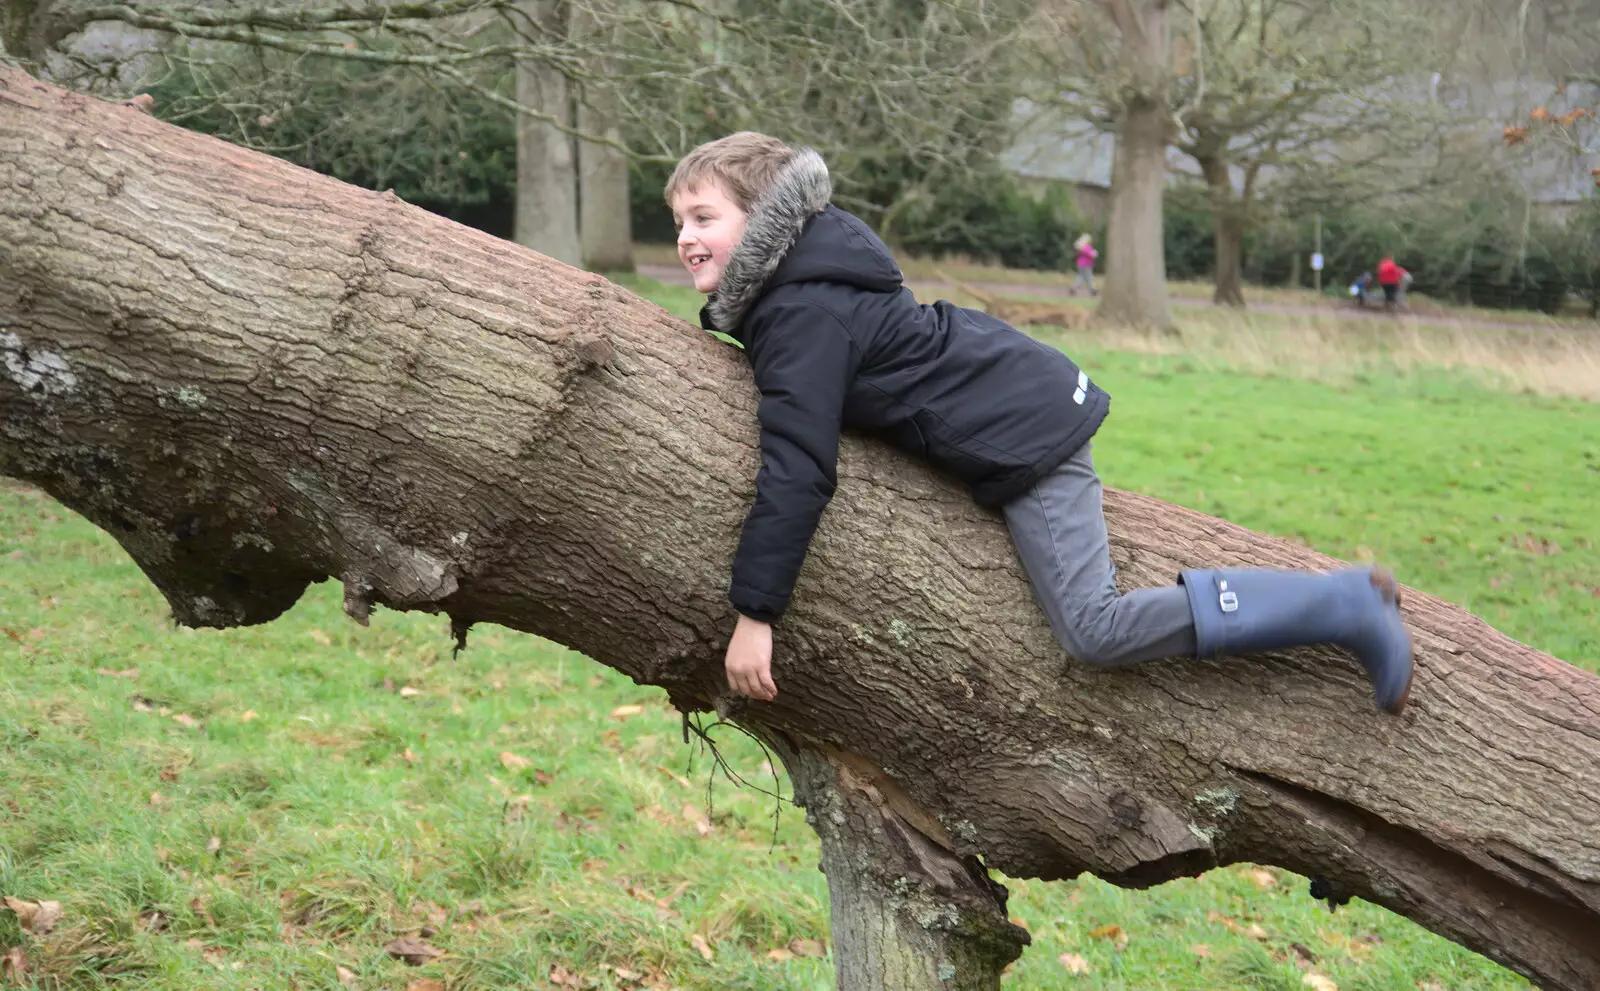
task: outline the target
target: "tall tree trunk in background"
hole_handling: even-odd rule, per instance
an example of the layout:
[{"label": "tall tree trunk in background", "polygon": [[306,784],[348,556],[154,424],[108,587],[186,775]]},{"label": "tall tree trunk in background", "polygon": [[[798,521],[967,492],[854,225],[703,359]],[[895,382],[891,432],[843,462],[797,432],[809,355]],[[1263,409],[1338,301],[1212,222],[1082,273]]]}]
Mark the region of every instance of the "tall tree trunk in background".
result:
[{"label": "tall tree trunk in background", "polygon": [[[579,175],[580,233],[583,268],[600,272],[633,272],[629,162],[626,155],[613,145],[580,140],[577,146]],[[622,134],[616,93],[606,85],[587,87],[580,95],[577,113],[580,131],[620,141]],[[581,38],[593,38],[598,50],[614,50],[616,40],[605,35],[612,30],[585,7],[574,11],[572,29]],[[605,78],[611,76],[612,60],[601,58],[597,74]]]},{"label": "tall tree trunk in background", "polygon": [[1233,203],[1220,208],[1213,209],[1215,264],[1213,303],[1242,309],[1247,305],[1242,290],[1242,258],[1245,223]]},{"label": "tall tree trunk in background", "polygon": [[1121,35],[1122,70],[1128,81],[1117,127],[1109,212],[1105,288],[1098,316],[1112,322],[1169,329],[1173,326],[1167,291],[1164,254],[1163,203],[1166,173],[1166,154],[1172,131],[1166,97],[1168,0],[1105,0]]},{"label": "tall tree trunk in background", "polygon": [[1246,306],[1242,290],[1242,259],[1246,204],[1234,188],[1230,169],[1226,159],[1219,155],[1206,154],[1195,156],[1209,190],[1213,224],[1215,263],[1213,304],[1242,308]]},{"label": "tall tree trunk in background", "polygon": [[[835,961],[843,991],[992,991],[1026,939],[985,870],[1055,881],[1087,872],[1135,888],[1241,861],[1280,865],[1383,905],[1531,977],[1550,991],[1600,988],[1600,679],[1515,642],[1463,611],[1408,588],[1402,610],[1419,648],[1413,702],[1401,719],[1377,713],[1357,663],[1332,647],[1098,671],[1067,661],[1039,610],[1001,520],[950,480],[873,440],[850,435],[841,442],[837,492],[820,525],[775,647],[775,702],[729,696],[718,663],[734,616],[726,600],[727,569],[760,459],[751,371],[735,350],[612,284],[404,203],[0,68],[0,473],[34,483],[111,534],[162,593],[180,623],[221,627],[268,622],[293,606],[309,583],[335,576],[358,622],[376,605],[448,613],[459,630],[486,621],[548,637],[666,693],[681,710],[718,710],[777,750],[820,837],[834,905]],[[1330,567],[1330,557],[1150,498],[1107,489],[1105,514],[1121,585],[1166,584],[1186,566]]]},{"label": "tall tree trunk in background", "polygon": [[[581,140],[578,144],[580,221],[583,268],[601,272],[633,272],[633,267],[629,163],[626,155],[613,146]],[[601,91],[589,95],[579,107],[579,125],[581,130],[620,140],[621,133],[614,111],[614,102],[608,93]]]},{"label": "tall tree trunk in background", "polygon": [[0,0],[0,58],[24,59],[27,45],[27,25],[28,21],[23,0]]},{"label": "tall tree trunk in background", "polygon": [[[541,253],[575,266],[583,262],[579,231],[577,164],[573,137],[550,124],[521,113],[517,118],[517,195],[514,240]],[[571,91],[567,78],[556,69],[533,62],[519,62],[516,72],[516,97],[519,102],[538,109],[571,127],[573,123]],[[520,7],[523,13],[551,36],[565,36],[571,14],[565,0],[529,0]]]},{"label": "tall tree trunk in background", "polygon": [[0,55],[25,62],[35,62],[43,57],[46,42],[43,36],[44,22],[49,9],[57,0],[0,0]]}]

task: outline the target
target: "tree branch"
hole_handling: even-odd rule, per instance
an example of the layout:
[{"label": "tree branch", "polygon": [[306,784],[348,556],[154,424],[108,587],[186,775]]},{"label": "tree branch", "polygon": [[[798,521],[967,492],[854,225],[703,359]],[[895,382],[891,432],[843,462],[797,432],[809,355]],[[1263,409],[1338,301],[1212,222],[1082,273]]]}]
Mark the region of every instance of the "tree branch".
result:
[{"label": "tree branch", "polygon": [[[219,626],[270,621],[322,576],[341,576],[356,615],[379,603],[538,632],[665,691],[685,710],[722,706],[743,723],[808,746],[829,740],[895,785],[897,806],[941,849],[1023,877],[1072,878],[1084,871],[1136,887],[1242,860],[1287,866],[1394,909],[1559,991],[1589,991],[1600,982],[1600,836],[1600,679],[1516,643],[1455,608],[1407,589],[1403,610],[1419,651],[1416,693],[1402,720],[1376,714],[1358,665],[1331,648],[1095,672],[1066,661],[1029,591],[1001,522],[946,479],[877,443],[848,435],[841,446],[838,493],[819,530],[773,661],[784,692],[772,705],[729,697],[716,664],[729,619],[724,570],[760,456],[748,367],[730,350],[604,281],[402,203],[0,69],[0,352],[0,472],[32,480],[113,534],[185,622]],[[1153,585],[1190,566],[1331,567],[1330,558],[1140,495],[1107,490],[1105,511],[1120,582]],[[253,182],[227,182],[245,155]]]}]

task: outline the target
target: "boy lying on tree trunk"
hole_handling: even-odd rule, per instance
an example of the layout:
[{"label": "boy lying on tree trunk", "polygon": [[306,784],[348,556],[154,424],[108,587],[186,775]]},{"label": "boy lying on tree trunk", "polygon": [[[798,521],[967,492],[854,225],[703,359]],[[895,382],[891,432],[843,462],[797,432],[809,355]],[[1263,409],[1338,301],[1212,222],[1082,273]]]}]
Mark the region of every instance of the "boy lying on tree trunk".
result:
[{"label": "boy lying on tree trunk", "polygon": [[819,154],[744,131],[700,146],[679,162],[665,189],[679,232],[677,250],[698,291],[708,294],[701,325],[739,340],[752,365],[758,390],[762,465],[733,564],[730,599],[739,616],[724,660],[730,688],[755,699],[773,700],[778,692],[771,672],[772,628],[787,605],[817,521],[833,494],[839,435],[845,425],[872,433],[968,483],[977,502],[1001,509],[1044,613],[1065,650],[1079,662],[1108,668],[1175,656],[1209,657],[1321,643],[1350,649],[1366,670],[1380,709],[1398,715],[1408,701],[1413,671],[1412,643],[1399,614],[1396,580],[1382,569],[1352,568],[1329,573],[1238,568],[1184,570],[1176,585],[1117,592],[1090,441],[1108,412],[1109,398],[1070,358],[987,314],[947,303],[918,304],[884,243],[859,219],[831,204],[831,179]]}]

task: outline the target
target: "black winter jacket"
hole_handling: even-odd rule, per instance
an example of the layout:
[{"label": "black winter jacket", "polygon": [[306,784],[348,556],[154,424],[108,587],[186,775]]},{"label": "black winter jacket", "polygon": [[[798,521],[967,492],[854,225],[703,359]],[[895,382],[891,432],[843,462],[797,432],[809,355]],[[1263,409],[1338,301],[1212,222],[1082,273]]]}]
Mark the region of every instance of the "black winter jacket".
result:
[{"label": "black winter jacket", "polygon": [[750,212],[746,230],[701,318],[704,327],[725,332],[743,344],[761,394],[758,410],[762,464],[733,565],[730,600],[741,614],[771,622],[784,612],[818,520],[834,492],[836,456],[842,426],[869,432],[967,482],[980,504],[1000,505],[1022,494],[1089,440],[1107,414],[1109,399],[1068,357],[990,316],[942,301],[927,305],[917,303],[885,245],[862,221],[828,203],[832,188],[821,157],[808,149],[798,152]]}]

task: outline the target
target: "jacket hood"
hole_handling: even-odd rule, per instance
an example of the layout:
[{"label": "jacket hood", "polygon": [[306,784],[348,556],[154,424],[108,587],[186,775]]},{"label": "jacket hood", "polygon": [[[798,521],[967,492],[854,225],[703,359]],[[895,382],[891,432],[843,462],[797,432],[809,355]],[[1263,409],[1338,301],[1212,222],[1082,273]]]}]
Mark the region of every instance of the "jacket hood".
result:
[{"label": "jacket hood", "polygon": [[733,251],[716,292],[708,300],[704,314],[714,329],[731,334],[738,330],[748,312],[770,287],[789,282],[825,281],[848,284],[875,291],[891,291],[900,287],[902,276],[885,246],[865,225],[847,213],[829,205],[832,188],[827,166],[815,149],[799,149],[749,211],[744,235]]}]

